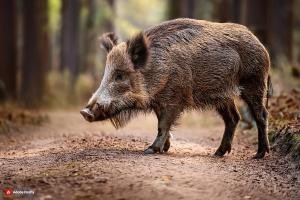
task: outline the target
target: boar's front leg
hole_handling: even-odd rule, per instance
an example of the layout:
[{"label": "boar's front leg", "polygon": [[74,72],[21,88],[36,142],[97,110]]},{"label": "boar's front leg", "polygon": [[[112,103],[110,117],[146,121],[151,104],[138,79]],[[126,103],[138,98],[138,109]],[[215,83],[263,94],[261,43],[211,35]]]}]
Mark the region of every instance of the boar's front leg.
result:
[{"label": "boar's front leg", "polygon": [[148,147],[145,151],[145,154],[153,154],[158,152],[160,153],[167,152],[170,146],[170,136],[171,136],[169,132],[171,126],[174,122],[177,117],[177,114],[173,112],[177,109],[174,109],[173,111],[169,111],[169,112],[166,110],[162,112],[156,112],[156,113],[158,120],[158,133],[156,138],[152,145]]}]

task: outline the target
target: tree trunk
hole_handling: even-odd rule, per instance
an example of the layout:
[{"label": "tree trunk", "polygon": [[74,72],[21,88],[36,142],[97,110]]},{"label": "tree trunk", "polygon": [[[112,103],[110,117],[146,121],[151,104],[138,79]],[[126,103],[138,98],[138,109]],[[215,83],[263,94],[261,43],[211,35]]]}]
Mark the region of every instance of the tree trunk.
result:
[{"label": "tree trunk", "polygon": [[215,7],[214,18],[220,22],[227,22],[240,23],[241,17],[241,2],[245,3],[249,1],[246,0],[219,0],[215,1]]},{"label": "tree trunk", "polygon": [[292,61],[292,16],[293,0],[269,0],[268,3],[269,10],[268,17],[268,38],[271,45],[271,56],[273,56],[276,65],[281,59],[285,59],[288,61]]},{"label": "tree trunk", "polygon": [[87,0],[85,5],[88,11],[88,14],[85,20],[83,33],[82,38],[83,36],[83,45],[82,52],[81,52],[83,56],[82,59],[82,66],[83,64],[82,71],[85,72],[91,72],[95,66],[95,58],[97,50],[96,47],[98,46],[96,45],[97,39],[96,25],[96,21],[97,7],[96,0]]},{"label": "tree trunk", "polygon": [[80,1],[78,0],[62,0],[62,20],[61,43],[61,62],[60,67],[61,71],[66,70],[70,71],[71,79],[71,85],[74,85],[77,77],[79,73],[79,21]]},{"label": "tree trunk", "polygon": [[251,29],[260,40],[269,50],[272,58],[272,62],[275,66],[279,64],[282,60],[287,61],[291,61],[292,59],[292,0],[268,0],[264,1],[258,0],[242,0],[241,3],[241,23],[245,25]]},{"label": "tree trunk", "polygon": [[113,32],[114,31],[114,27],[113,20],[115,13],[115,0],[107,0],[107,2],[112,12],[113,16],[111,16],[111,18],[106,20],[104,27],[105,27],[105,31],[109,32]]},{"label": "tree trunk", "polygon": [[174,19],[182,17],[190,18],[194,18],[195,12],[195,7],[196,3],[195,0],[169,0],[168,11],[168,18],[170,19]]},{"label": "tree trunk", "polygon": [[16,98],[16,93],[17,89],[16,86],[17,64],[16,41],[16,8],[16,4],[15,0],[1,0],[0,3],[0,62],[0,82],[2,82],[2,88],[0,88],[1,92],[0,99],[5,100],[3,99],[8,97],[13,99]]},{"label": "tree trunk", "polygon": [[246,1],[248,0],[244,0],[242,1],[241,10],[242,10],[241,23],[245,25],[252,30],[262,43],[268,46],[270,45],[267,36],[267,20],[268,12],[267,1],[256,0]]},{"label": "tree trunk", "polygon": [[25,2],[23,2],[23,51],[21,81],[21,88],[20,95],[22,103],[27,106],[34,107],[40,105],[42,100],[45,82],[46,69],[48,69],[50,63],[49,54],[48,31],[48,1],[32,0],[28,0]]}]

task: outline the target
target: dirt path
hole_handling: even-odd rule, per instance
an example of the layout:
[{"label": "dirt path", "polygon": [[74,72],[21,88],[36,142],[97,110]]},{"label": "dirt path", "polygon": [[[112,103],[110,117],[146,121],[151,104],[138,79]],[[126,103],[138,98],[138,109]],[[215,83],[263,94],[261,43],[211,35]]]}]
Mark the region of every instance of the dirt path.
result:
[{"label": "dirt path", "polygon": [[36,199],[171,199],[300,199],[300,172],[292,164],[283,157],[272,153],[262,160],[255,160],[251,159],[256,149],[255,139],[253,132],[237,132],[233,146],[232,153],[222,158],[216,158],[212,156],[219,144],[223,131],[223,123],[215,114],[211,113],[196,114],[192,113],[183,117],[181,124],[172,132],[174,136],[169,153],[161,155],[144,155],[143,151],[152,141],[156,135],[156,119],[152,116],[140,117],[133,121],[125,128],[117,131],[108,123],[86,123],[77,112],[55,112],[50,114],[51,122],[41,127],[27,127],[24,131],[0,135],[0,180],[1,188],[10,187],[14,189],[25,189],[34,191]]}]

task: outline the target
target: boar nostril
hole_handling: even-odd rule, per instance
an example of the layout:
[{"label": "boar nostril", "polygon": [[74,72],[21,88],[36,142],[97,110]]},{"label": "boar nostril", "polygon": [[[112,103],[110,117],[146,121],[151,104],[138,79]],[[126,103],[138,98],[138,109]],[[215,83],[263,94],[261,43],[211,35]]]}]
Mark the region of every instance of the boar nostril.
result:
[{"label": "boar nostril", "polygon": [[80,111],[80,112],[85,119],[90,122],[94,121],[94,115],[91,111],[90,109],[86,108]]}]

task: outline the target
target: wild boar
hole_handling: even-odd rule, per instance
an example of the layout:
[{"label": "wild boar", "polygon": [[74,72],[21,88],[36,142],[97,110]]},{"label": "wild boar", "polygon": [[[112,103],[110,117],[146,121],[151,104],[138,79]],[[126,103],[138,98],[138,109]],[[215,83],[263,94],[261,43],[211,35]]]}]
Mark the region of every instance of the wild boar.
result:
[{"label": "wild boar", "polygon": [[87,121],[91,122],[109,119],[116,128],[122,127],[139,112],[149,112],[154,111],[158,120],[158,134],[152,145],[145,150],[147,154],[167,152],[170,146],[170,130],[183,111],[194,109],[198,110],[215,109],[223,119],[225,124],[225,129],[222,141],[215,153],[216,156],[223,156],[226,152],[230,153],[235,130],[240,119],[240,116],[235,104],[235,98],[239,96],[247,103],[257,124],[258,132],[258,149],[255,158],[263,158],[269,150],[269,143],[267,135],[267,122],[268,114],[264,102],[267,97],[269,81],[270,60],[267,50],[257,38],[244,26],[232,23],[217,23],[201,20],[183,18],[164,22],[141,32],[125,42],[118,43],[115,34],[111,33],[104,34],[100,39],[100,45],[108,52],[104,74],[100,86],[90,99],[85,109],[80,112]]}]

